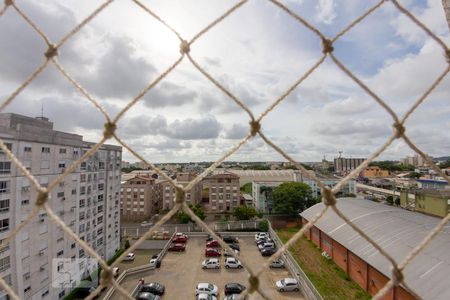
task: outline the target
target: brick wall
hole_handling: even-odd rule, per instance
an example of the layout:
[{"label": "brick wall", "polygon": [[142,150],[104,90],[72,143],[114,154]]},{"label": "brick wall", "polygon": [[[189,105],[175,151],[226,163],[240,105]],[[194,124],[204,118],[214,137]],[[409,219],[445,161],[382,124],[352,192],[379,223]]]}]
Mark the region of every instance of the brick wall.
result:
[{"label": "brick wall", "polygon": [[[373,268],[373,267],[369,266],[368,273],[368,293],[372,296],[374,296],[389,280],[387,277],[380,272]],[[391,288],[391,291],[386,294],[382,299],[383,300],[392,300],[393,298],[393,291]]]},{"label": "brick wall", "polygon": [[333,240],[332,243],[332,257],[334,262],[342,269],[346,272],[347,272],[347,249],[339,243]]},{"label": "brick wall", "polygon": [[348,254],[348,273],[350,277],[364,289],[366,290],[367,288],[367,270],[368,266],[366,262],[354,254],[349,251]]}]

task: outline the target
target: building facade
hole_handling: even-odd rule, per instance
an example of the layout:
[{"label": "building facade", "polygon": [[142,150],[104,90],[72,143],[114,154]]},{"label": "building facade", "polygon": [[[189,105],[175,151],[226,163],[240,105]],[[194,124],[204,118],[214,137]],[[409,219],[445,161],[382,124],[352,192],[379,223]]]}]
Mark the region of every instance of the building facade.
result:
[{"label": "building facade", "polygon": [[376,166],[369,166],[371,167],[367,167],[362,173],[362,177],[370,178],[387,177],[390,175],[388,170],[382,170],[380,167]]},{"label": "building facade", "polygon": [[149,219],[153,215],[159,212],[162,207],[162,186],[160,183],[156,183],[156,180],[148,175],[138,175],[126,181],[121,186],[121,196],[120,209],[121,219],[125,221],[126,220],[140,221]]},{"label": "building facade", "polygon": [[365,158],[346,158],[340,157],[334,159],[334,165],[335,171],[336,173],[345,174],[349,173],[353,170],[357,168],[359,165],[365,161]]},{"label": "building facade", "polygon": [[208,204],[206,208],[207,211],[213,213],[228,213],[232,212],[235,207],[241,205],[240,193],[239,176],[232,173],[226,172],[226,173],[211,175],[204,178],[202,182],[203,189],[207,189],[209,194]]},{"label": "building facade", "polygon": [[[163,210],[169,210],[173,208],[176,195],[176,191],[172,184],[166,180],[162,180],[160,184],[161,184],[162,202],[162,206]],[[202,186],[201,182],[196,185],[188,192],[185,195],[185,200],[187,204],[195,205],[201,203],[202,191]],[[194,180],[197,176],[197,174],[192,172],[190,173],[178,173],[174,176],[174,180],[179,184],[183,186],[188,185],[190,181]]]},{"label": "building facade", "polygon": [[[119,207],[121,147],[104,145],[92,156],[80,164],[75,171],[66,177],[50,192],[48,204],[51,208],[77,235],[94,249],[102,258],[107,259],[113,256],[120,246],[120,224]],[[83,249],[66,235],[60,227],[51,222],[44,211],[40,211],[20,232],[0,253],[0,276],[10,283],[21,299],[61,299],[78,285],[83,275],[81,271],[85,266],[79,264],[79,276],[72,277],[58,287],[53,287],[56,279],[60,285],[60,278],[54,279],[51,271],[57,267],[58,272],[63,272],[64,265],[55,266],[55,258],[74,260],[88,258]],[[37,119],[14,114],[0,114],[0,137],[10,150],[37,179],[41,185],[46,186],[58,177],[69,166],[95,144],[83,141],[82,136],[53,130],[53,124],[44,118]],[[34,206],[37,191],[1,150],[0,157],[0,240],[4,240],[7,235],[27,219]],[[0,299],[8,299],[3,290],[0,295]]]}]

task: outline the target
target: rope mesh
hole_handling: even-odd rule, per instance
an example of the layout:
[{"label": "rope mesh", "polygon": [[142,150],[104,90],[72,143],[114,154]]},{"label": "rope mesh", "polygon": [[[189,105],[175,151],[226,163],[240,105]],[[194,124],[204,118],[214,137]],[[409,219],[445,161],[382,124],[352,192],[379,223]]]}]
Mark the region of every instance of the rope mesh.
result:
[{"label": "rope mesh", "polygon": [[[101,112],[105,119],[104,137],[80,158],[74,162],[57,178],[47,188],[41,185],[38,181],[11,152],[0,138],[0,146],[14,165],[26,176],[39,193],[35,201],[35,207],[21,224],[11,232],[3,242],[1,248],[6,247],[40,210],[45,210],[53,223],[61,227],[64,232],[77,243],[92,257],[96,258],[104,269],[101,275],[101,285],[86,299],[91,299],[105,286],[112,287],[126,299],[132,299],[131,295],[114,280],[111,269],[116,266],[126,254],[134,250],[180,210],[186,212],[194,222],[217,239],[223,248],[232,251],[204,222],[197,217],[184,201],[183,195],[199,182],[250,139],[257,134],[271,147],[306,175],[306,169],[262,133],[261,126],[264,118],[300,85],[307,78],[319,68],[328,56],[342,72],[350,78],[391,116],[393,121],[393,135],[366,160],[330,190],[316,176],[311,177],[322,190],[322,200],[325,205],[318,215],[306,224],[283,246],[271,258],[278,258],[331,208],[338,216],[384,256],[392,265],[392,278],[372,299],[380,299],[394,286],[401,285],[413,295],[419,297],[415,291],[404,282],[403,270],[433,239],[442,229],[450,219],[449,213],[424,239],[419,245],[409,253],[401,263],[397,264],[393,258],[361,229],[349,220],[344,213],[337,208],[335,195],[347,181],[354,177],[391,145],[394,140],[403,139],[408,146],[419,155],[441,176],[450,184],[450,178],[439,169],[426,154],[417,147],[405,133],[405,122],[447,75],[450,71],[450,49],[444,42],[396,0],[387,1],[383,0],[379,1],[332,38],[327,38],[320,30],[277,0],[267,0],[274,5],[274,9],[279,9],[316,35],[322,43],[322,55],[318,61],[295,81],[279,98],[275,99],[259,117],[255,118],[251,110],[237,97],[212,76],[196,61],[191,52],[191,45],[212,28],[246,4],[247,0],[241,0],[205,27],[190,40],[185,39],[172,27],[147,6],[137,0],[133,0],[134,4],[171,31],[180,41],[180,57],[165,71],[145,87],[113,118],[106,111],[63,67],[57,60],[58,49],[111,4],[113,0],[105,1],[58,42],[54,44],[43,31],[21,10],[19,5],[14,0],[6,0],[0,11],[0,18],[8,10],[15,11],[44,41],[49,47],[43,55],[44,61],[19,87],[6,98],[0,106],[0,111],[4,110],[29,84],[35,80],[50,63],[91,103]],[[157,85],[186,58],[191,62],[193,67],[199,71],[231,100],[249,115],[249,134],[185,187],[181,186],[127,145],[115,132],[118,122],[130,108],[134,106],[146,93]],[[77,236],[53,211],[47,203],[49,193],[84,160],[94,154],[108,139],[114,139],[134,156],[167,180],[176,190],[177,197],[173,208],[110,266],[86,243]],[[447,67],[426,91],[414,103],[403,117],[399,117],[388,104],[347,68],[333,53],[333,44],[368,16],[381,7],[390,1],[397,10],[408,18],[441,47],[448,63]],[[258,276],[268,269],[269,261],[257,269],[252,269],[243,258],[242,265],[249,274],[249,287],[240,297],[256,292],[266,299],[270,299],[259,286]],[[18,294],[0,277],[0,286],[14,299],[19,299]]]}]

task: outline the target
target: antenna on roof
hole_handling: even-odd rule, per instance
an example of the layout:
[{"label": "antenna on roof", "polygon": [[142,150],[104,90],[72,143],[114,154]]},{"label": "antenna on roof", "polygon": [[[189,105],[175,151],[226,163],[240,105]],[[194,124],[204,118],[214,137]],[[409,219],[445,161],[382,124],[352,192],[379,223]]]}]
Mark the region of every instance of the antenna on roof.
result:
[{"label": "antenna on roof", "polygon": [[339,155],[338,159],[339,157],[340,159],[343,151],[338,151]]},{"label": "antenna on roof", "polygon": [[44,116],[43,111],[44,113],[44,105],[42,101],[41,103],[41,118],[45,117]]}]

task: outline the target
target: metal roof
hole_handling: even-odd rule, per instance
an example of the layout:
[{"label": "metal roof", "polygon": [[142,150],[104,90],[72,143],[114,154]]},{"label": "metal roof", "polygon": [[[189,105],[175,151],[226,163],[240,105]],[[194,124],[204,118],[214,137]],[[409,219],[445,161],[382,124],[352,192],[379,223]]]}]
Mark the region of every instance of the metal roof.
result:
[{"label": "metal roof", "polygon": [[[359,198],[339,198],[336,206],[351,220],[399,263],[411,252],[442,219]],[[450,299],[450,225],[447,224],[444,228],[431,242],[403,271],[406,284],[424,299],[445,300]],[[330,209],[329,209],[321,219],[314,225],[327,234],[375,268],[387,276],[391,278],[391,264],[379,252],[357,233]],[[312,219],[325,205],[319,203],[301,213],[301,216],[308,220]]]}]

